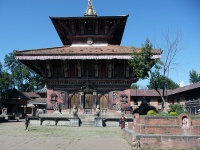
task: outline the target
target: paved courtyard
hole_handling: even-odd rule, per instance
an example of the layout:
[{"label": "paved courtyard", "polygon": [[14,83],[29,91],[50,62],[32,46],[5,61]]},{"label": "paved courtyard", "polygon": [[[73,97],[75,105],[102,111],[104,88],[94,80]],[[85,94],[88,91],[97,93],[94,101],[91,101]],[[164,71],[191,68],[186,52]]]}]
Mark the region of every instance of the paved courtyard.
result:
[{"label": "paved courtyard", "polygon": [[0,123],[0,149],[3,150],[61,150],[131,150],[131,148],[127,141],[123,138],[121,129],[118,127],[78,127],[56,126],[36,126],[30,125],[27,132],[25,130],[25,126],[23,121],[18,122],[12,122]]}]

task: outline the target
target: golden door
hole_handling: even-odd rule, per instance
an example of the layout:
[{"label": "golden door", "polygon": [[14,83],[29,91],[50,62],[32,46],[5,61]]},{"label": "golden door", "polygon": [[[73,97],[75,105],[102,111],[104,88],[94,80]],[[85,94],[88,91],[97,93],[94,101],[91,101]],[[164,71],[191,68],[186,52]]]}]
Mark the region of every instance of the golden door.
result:
[{"label": "golden door", "polygon": [[108,108],[108,100],[104,94],[102,97],[101,95],[100,102],[100,107],[101,109],[105,109]]},{"label": "golden door", "polygon": [[85,94],[85,108],[92,108],[93,104],[93,95],[91,94]]},{"label": "golden door", "polygon": [[78,99],[76,95],[73,95],[70,99],[70,108],[73,108],[74,105],[76,105],[78,109]]}]

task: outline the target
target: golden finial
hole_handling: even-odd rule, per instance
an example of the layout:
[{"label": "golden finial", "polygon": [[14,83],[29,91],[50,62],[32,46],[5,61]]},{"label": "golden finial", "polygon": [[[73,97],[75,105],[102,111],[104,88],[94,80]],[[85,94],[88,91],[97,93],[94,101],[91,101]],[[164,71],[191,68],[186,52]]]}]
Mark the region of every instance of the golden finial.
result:
[{"label": "golden finial", "polygon": [[97,16],[97,14],[95,10],[93,9],[92,0],[88,0],[88,6],[84,14],[84,16]]}]

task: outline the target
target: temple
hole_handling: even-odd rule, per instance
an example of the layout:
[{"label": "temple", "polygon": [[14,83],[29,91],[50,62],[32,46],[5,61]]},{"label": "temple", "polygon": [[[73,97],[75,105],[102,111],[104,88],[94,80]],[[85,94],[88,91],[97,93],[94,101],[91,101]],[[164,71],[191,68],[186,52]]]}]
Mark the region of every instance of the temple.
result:
[{"label": "temple", "polygon": [[[59,47],[36,49],[19,51],[15,51],[16,59],[28,67],[41,76],[47,87],[47,112],[50,113],[57,109],[58,110],[63,113],[71,112],[73,106],[77,106],[79,113],[93,113],[99,104],[101,110],[106,110],[105,112],[111,112],[116,111],[116,102],[112,95],[110,95],[110,91],[122,91],[130,88],[130,85],[139,79],[134,78],[134,71],[128,62],[131,58],[133,47],[120,46],[128,15],[114,16],[97,16],[97,12],[93,9],[92,0],[88,0],[88,6],[83,17],[50,17],[53,24],[63,44],[64,45]],[[155,49],[152,51],[153,55],[153,59],[159,58],[161,54],[161,49]]]}]

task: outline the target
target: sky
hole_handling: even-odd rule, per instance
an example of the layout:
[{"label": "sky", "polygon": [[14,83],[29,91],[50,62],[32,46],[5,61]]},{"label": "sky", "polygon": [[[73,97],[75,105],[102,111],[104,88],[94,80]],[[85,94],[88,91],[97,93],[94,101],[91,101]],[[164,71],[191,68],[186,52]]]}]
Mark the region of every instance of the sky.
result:
[{"label": "sky", "polygon": [[[93,4],[98,16],[108,16],[129,15],[121,44],[123,46],[141,47],[148,36],[154,48],[160,48],[163,50],[162,59],[164,59],[166,50],[165,44],[166,42],[165,38],[168,33],[170,36],[170,40],[173,40],[175,36],[178,32],[181,33],[181,41],[179,45],[179,52],[175,60],[178,65],[175,70],[171,70],[169,77],[178,84],[187,85],[189,84],[189,71],[194,70],[200,73],[200,0],[92,0]],[[24,50],[42,48],[47,48],[59,46],[62,46],[62,43],[49,17],[49,16],[56,17],[81,17],[83,16],[88,4],[87,0],[34,0],[30,1],[26,0],[0,0],[0,62],[4,64],[4,57],[15,50]],[[145,87],[149,80],[140,80],[137,84],[141,87]]]}]

